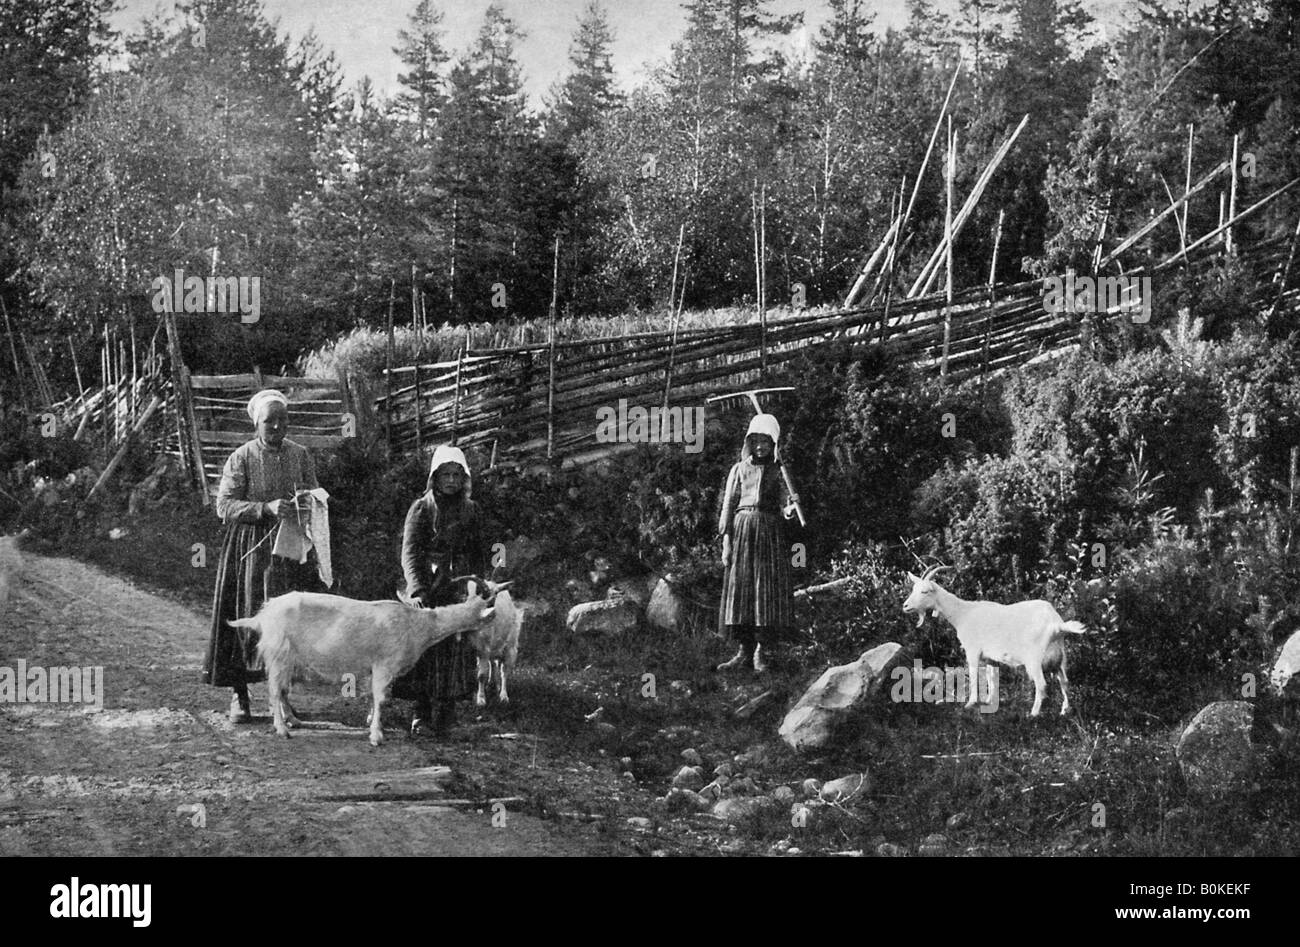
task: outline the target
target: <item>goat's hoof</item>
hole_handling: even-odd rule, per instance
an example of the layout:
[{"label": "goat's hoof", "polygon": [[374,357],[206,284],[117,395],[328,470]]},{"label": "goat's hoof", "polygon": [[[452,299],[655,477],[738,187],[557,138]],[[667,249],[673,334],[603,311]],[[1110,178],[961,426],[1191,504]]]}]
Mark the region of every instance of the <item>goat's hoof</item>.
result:
[{"label": "goat's hoof", "polygon": [[485,697],[476,697],[475,701],[475,705],[480,708],[486,707],[487,701]]},{"label": "goat's hoof", "polygon": [[377,746],[381,745],[384,739],[382,733],[379,734],[371,733],[369,740],[372,746]]},{"label": "goat's hoof", "polygon": [[286,718],[286,726],[290,728],[297,728],[301,726],[301,722],[297,717]]},{"label": "goat's hoof", "polygon": [[281,727],[276,727],[276,733],[280,736],[286,739],[291,738],[291,734],[287,728]]}]

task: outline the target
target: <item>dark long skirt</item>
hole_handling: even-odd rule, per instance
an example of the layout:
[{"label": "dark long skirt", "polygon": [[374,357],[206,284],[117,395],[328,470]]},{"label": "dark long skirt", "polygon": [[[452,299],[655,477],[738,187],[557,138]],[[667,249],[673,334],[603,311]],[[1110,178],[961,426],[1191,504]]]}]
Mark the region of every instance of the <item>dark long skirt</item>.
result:
[{"label": "dark long skirt", "polygon": [[466,634],[447,639],[424,652],[417,664],[393,684],[392,697],[407,699],[427,699],[431,705],[437,702],[467,698],[475,692],[477,687],[477,665],[475,653]]},{"label": "dark long skirt", "polygon": [[777,514],[748,509],[736,512],[733,522],[730,563],[725,572],[719,614],[720,631],[725,632],[728,626],[754,626],[770,634],[782,635],[793,628],[792,584],[789,547],[785,540],[781,517]]},{"label": "dark long skirt", "polygon": [[227,528],[217,567],[209,647],[203,669],[203,682],[220,687],[238,687],[265,680],[265,668],[257,652],[258,634],[251,630],[233,628],[226,624],[228,620],[253,617],[267,599],[292,591],[312,591],[320,589],[314,552],[309,553],[307,562],[300,564],[271,554],[275,523],[234,523]]}]

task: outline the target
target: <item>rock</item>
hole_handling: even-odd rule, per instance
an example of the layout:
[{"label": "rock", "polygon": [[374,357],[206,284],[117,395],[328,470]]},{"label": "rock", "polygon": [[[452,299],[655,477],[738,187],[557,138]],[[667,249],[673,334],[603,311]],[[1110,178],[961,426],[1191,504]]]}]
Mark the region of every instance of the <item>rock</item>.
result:
[{"label": "rock", "polygon": [[797,750],[823,746],[828,741],[835,726],[843,720],[851,709],[877,691],[885,679],[885,673],[902,649],[897,643],[889,642],[863,653],[856,662],[828,669],[814,683],[787,714],[778,731],[788,745]]},{"label": "rock", "polygon": [[730,778],[734,773],[734,768],[732,763],[724,761],[715,767],[713,771],[715,776]]},{"label": "rock", "polygon": [[625,769],[630,769],[633,762],[632,758],[628,756],[623,756],[619,762],[621,767]]},{"label": "rock", "polygon": [[668,853],[662,849],[656,849],[651,852],[650,857],[668,857]]},{"label": "rock", "polygon": [[819,798],[821,789],[823,785],[822,781],[814,778],[806,778],[801,785],[801,789],[805,798]]},{"label": "rock", "polygon": [[659,579],[654,585],[645,606],[647,623],[657,630],[675,633],[682,631],[684,616],[684,605],[669,583],[663,579]]},{"label": "rock", "polygon": [[617,729],[614,724],[603,721],[599,721],[595,723],[595,728],[598,733],[608,736],[615,734]]},{"label": "rock", "polygon": [[844,802],[857,797],[864,796],[870,791],[870,779],[868,773],[863,772],[843,777],[826,783],[820,789],[819,797],[825,802]]},{"label": "rock", "polygon": [[580,579],[571,579],[566,582],[564,587],[571,600],[579,602],[583,602],[590,601],[595,594],[595,589],[590,583]]},{"label": "rock", "polygon": [[760,813],[771,810],[776,804],[770,798],[761,796],[723,798],[712,807],[712,815],[733,824],[744,821]]},{"label": "rock", "polygon": [[642,831],[646,831],[650,830],[652,826],[652,822],[649,818],[643,817],[629,817],[626,821],[629,826]]},{"label": "rock", "polygon": [[698,790],[703,787],[705,782],[702,769],[697,766],[684,766],[673,776],[672,785],[675,789]]},{"label": "rock", "polygon": [[775,697],[775,692],[770,690],[762,693],[750,700],[744,704],[734,712],[735,719],[748,719],[756,713],[760,709],[771,704]]},{"label": "rock", "polygon": [[650,588],[656,580],[653,576],[619,578],[607,588],[606,598],[611,600],[622,599],[634,602],[639,609],[646,609],[651,598]]},{"label": "rock", "polygon": [[744,777],[729,782],[726,787],[729,793],[733,795],[756,795],[760,793],[758,787],[752,778]]},{"label": "rock", "polygon": [[876,850],[876,854],[881,857],[904,857],[908,854],[906,848],[893,843],[885,842],[877,846]]},{"label": "rock", "polygon": [[567,616],[566,625],[570,632],[581,634],[590,632],[611,633],[621,633],[633,630],[638,626],[639,613],[635,603],[625,600],[605,600],[582,603],[571,608]]},{"label": "rock", "polygon": [[1300,630],[1290,636],[1282,647],[1270,673],[1270,686],[1278,695],[1291,700],[1300,701]]},{"label": "rock", "polygon": [[933,857],[942,856],[948,853],[949,846],[948,839],[942,834],[935,833],[925,837],[918,847],[918,854],[923,857]]},{"label": "rock", "polygon": [[701,788],[698,793],[701,797],[714,802],[721,798],[722,794],[722,785],[716,780]]},{"label": "rock", "polygon": [[1250,739],[1253,722],[1253,706],[1247,701],[1220,701],[1209,704],[1198,713],[1180,737],[1176,752],[1179,767],[1190,791],[1196,795],[1209,797],[1222,796],[1248,789],[1254,776],[1255,752]]},{"label": "rock", "polygon": [[735,764],[743,768],[760,769],[769,765],[771,761],[769,752],[761,745],[756,745],[734,758]]},{"label": "rock", "polygon": [[955,830],[963,828],[969,821],[969,814],[962,812],[951,815],[946,822],[946,827],[951,830]]},{"label": "rock", "polygon": [[688,789],[675,786],[664,798],[665,808],[670,812],[692,811],[697,812],[709,811],[713,807],[713,802]]},{"label": "rock", "polygon": [[771,796],[775,801],[784,805],[789,805],[796,799],[796,793],[792,788],[786,785],[776,787]]},{"label": "rock", "polygon": [[625,771],[621,773],[621,776],[619,777],[628,782],[635,783],[636,779],[635,775],[629,771]]},{"label": "rock", "polygon": [[1180,806],[1169,810],[1165,813],[1164,819],[1170,830],[1175,831],[1181,830],[1187,826],[1192,820],[1192,811],[1187,807]]},{"label": "rock", "polygon": [[704,762],[698,751],[693,748],[688,748],[682,751],[681,756],[687,765],[694,767],[703,767]]}]

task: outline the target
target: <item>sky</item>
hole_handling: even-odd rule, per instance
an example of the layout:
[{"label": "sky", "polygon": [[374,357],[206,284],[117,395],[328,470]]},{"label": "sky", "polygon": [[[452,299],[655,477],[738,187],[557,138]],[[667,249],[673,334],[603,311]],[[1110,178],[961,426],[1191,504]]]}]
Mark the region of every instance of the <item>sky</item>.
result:
[{"label": "sky", "polygon": [[[400,64],[392,50],[419,0],[262,0],[267,17],[295,41],[312,28],[339,61],[348,87],[367,74],[382,95],[397,92]],[[501,0],[504,10],[527,34],[516,50],[532,107],[540,109],[543,95],[568,72],[568,51],[586,0]],[[648,69],[668,58],[685,25],[685,13],[678,0],[602,0],[615,35],[612,58],[619,84],[628,90],[646,77]],[[490,0],[435,0],[435,7],[444,12],[445,44],[456,54],[470,46],[476,35]],[[771,0],[767,8],[773,13],[805,12],[805,38],[813,38],[829,14],[824,0]],[[170,11],[172,5],[154,0],[123,0],[113,22],[123,32],[136,31],[143,17],[160,10]],[[876,0],[868,5],[876,13],[876,28],[901,27],[906,21],[905,0]],[[1085,4],[1102,22],[1113,24],[1122,21],[1127,0],[1085,0]],[[955,7],[955,0],[936,0],[936,8]]]}]

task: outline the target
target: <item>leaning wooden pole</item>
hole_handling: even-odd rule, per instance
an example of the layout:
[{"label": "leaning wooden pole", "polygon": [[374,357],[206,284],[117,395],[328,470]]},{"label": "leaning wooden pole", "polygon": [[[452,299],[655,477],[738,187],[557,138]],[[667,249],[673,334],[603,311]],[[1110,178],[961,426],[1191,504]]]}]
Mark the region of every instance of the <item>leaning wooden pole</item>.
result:
[{"label": "leaning wooden pole", "polygon": [[946,186],[945,240],[946,250],[946,302],[944,320],[943,346],[941,360],[941,377],[947,379],[953,300],[953,191],[955,171],[955,148],[956,142],[949,116],[948,127],[948,143]]},{"label": "leaning wooden pole", "polygon": [[394,320],[395,304],[396,280],[394,276],[390,280],[390,294],[386,324],[387,341],[386,352],[385,395],[385,437],[391,453],[392,447],[392,417],[394,409],[392,402],[392,374],[394,366],[395,346]]},{"label": "leaning wooden pole", "polygon": [[1234,135],[1231,166],[1230,193],[1228,203],[1228,222],[1225,238],[1225,252],[1230,257],[1235,254],[1235,246],[1232,222],[1236,217],[1238,181],[1239,143],[1240,134]]},{"label": "leaning wooden pole", "polygon": [[558,270],[560,247],[560,236],[557,232],[555,240],[553,264],[553,289],[548,321],[548,386],[547,409],[547,460],[553,459],[554,449],[555,381],[556,324],[558,301]]},{"label": "leaning wooden pole", "polygon": [[981,364],[981,396],[983,395],[988,367],[989,355],[989,343],[993,317],[996,307],[996,273],[999,248],[1005,213],[1004,208],[1000,208],[995,231],[995,237],[987,285],[988,297],[988,311],[986,315]]},{"label": "leaning wooden pole", "polygon": [[2,296],[0,294],[0,310],[3,310],[8,339],[15,370],[15,376],[18,381],[20,394],[22,399],[25,412],[30,411],[30,404],[27,394],[26,385],[14,342],[13,331],[8,312]]}]

